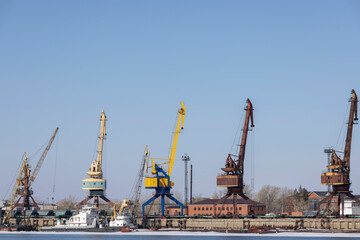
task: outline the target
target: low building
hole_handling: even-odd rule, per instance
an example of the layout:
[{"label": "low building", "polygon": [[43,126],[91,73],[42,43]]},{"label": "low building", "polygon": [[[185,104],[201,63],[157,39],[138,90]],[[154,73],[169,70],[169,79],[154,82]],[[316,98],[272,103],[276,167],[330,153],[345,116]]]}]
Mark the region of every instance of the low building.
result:
[{"label": "low building", "polygon": [[[231,216],[234,214],[234,210],[233,199],[226,199],[225,204],[217,204],[219,201],[219,199],[205,199],[192,204],[189,204],[186,211],[184,207],[184,215],[186,215],[185,210],[188,216],[205,216],[226,215]],[[240,199],[236,199],[237,209],[237,213],[240,215],[266,215],[266,205],[262,203],[257,202],[250,200]],[[166,208],[166,214],[174,216],[179,215],[180,207],[176,206],[171,206]]]},{"label": "low building", "polygon": [[[167,207],[166,208],[166,215],[171,216],[177,216],[181,215],[181,208],[177,205],[171,205]],[[183,215],[188,215],[188,210],[187,212],[188,208],[186,207],[184,207],[183,210]]]},{"label": "low building", "polygon": [[[314,191],[310,193],[308,199],[310,206],[310,211],[318,211],[319,207],[319,202],[328,196],[329,192],[327,191]],[[331,199],[331,202],[329,206],[329,210],[331,211],[335,211],[337,208],[338,204],[338,200],[337,196],[336,196]],[[326,205],[325,203],[321,205],[321,211],[325,211],[327,207],[327,203]]]},{"label": "low building", "polygon": [[39,206],[41,210],[51,210],[55,211],[58,210],[57,205],[55,204],[51,204],[41,203],[37,205]]},{"label": "low building", "polygon": [[[345,197],[344,200],[344,215],[360,215],[360,206],[356,201],[349,198],[350,197]],[[340,214],[342,214],[342,209],[340,206]],[[357,196],[358,200],[360,196],[359,195],[355,195],[356,198]]]},{"label": "low building", "polygon": [[[320,201],[321,201],[330,194],[328,191],[311,191],[308,196],[308,200],[305,202],[295,196],[291,196],[287,198],[286,203],[286,209],[287,211],[282,213],[283,215],[296,216],[307,216],[304,213],[310,214],[311,216],[315,214],[313,213],[318,211],[320,206]],[[338,206],[338,198],[339,197],[335,196],[331,199],[329,206],[329,210],[330,212],[334,212],[337,210]],[[328,204],[324,203],[321,206],[321,211],[326,213],[327,209],[327,205]]]}]

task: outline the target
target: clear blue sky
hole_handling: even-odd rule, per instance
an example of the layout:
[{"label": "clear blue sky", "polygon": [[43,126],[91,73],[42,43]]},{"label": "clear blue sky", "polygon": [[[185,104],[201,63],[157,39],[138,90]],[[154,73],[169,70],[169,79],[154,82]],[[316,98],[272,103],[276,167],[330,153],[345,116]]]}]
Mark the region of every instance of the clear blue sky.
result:
[{"label": "clear blue sky", "polygon": [[[340,134],[338,148],[342,150],[344,132],[340,132],[343,125],[351,89],[360,90],[360,1],[121,1],[2,1],[0,3],[0,97],[2,115],[0,119],[1,181],[0,188],[1,198],[6,193],[25,150],[31,156],[47,141],[56,127],[60,128],[59,134],[34,186],[35,196],[43,200],[52,195],[55,159],[57,160],[56,183],[56,200],[73,193],[79,200],[87,193],[81,189],[81,181],[90,165],[96,149],[95,144],[98,133],[100,111],[104,109],[108,117],[108,136],[105,149],[105,173],[108,180],[108,197],[121,199],[127,196],[135,179],[145,144],[149,145],[153,157],[166,157],[176,113],[181,99],[187,107],[184,133],[180,136],[173,177],[176,191],[183,191],[183,163],[180,155],[188,153],[194,166],[194,192],[210,196],[216,189],[216,177],[224,163],[233,141],[247,98],[251,99],[255,108],[254,117],[255,122],[254,145],[248,144],[245,179],[250,184],[250,166],[253,158],[255,162],[255,190],[266,184],[293,187],[303,186],[310,190],[326,190],[320,183],[320,174],[325,168],[326,158],[322,148],[336,145]],[[355,126],[353,139],[352,164],[352,186],[356,194],[360,193],[360,155],[360,126]],[[34,166],[40,154],[32,160]]]}]

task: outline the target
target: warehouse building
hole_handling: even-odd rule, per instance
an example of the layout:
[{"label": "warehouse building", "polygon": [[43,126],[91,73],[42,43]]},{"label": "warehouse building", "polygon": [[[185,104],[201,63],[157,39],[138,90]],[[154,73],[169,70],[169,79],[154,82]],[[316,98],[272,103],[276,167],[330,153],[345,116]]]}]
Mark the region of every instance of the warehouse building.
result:
[{"label": "warehouse building", "polygon": [[[233,199],[226,199],[224,204],[217,204],[219,201],[219,199],[205,199],[189,205],[184,210],[184,215],[193,216],[209,216],[222,215],[233,216],[234,210]],[[237,213],[240,215],[266,215],[266,205],[262,203],[257,202],[250,200],[240,199],[236,199],[237,209]],[[166,208],[166,214],[171,216],[175,216],[180,215],[180,207],[176,206],[170,206]]]}]

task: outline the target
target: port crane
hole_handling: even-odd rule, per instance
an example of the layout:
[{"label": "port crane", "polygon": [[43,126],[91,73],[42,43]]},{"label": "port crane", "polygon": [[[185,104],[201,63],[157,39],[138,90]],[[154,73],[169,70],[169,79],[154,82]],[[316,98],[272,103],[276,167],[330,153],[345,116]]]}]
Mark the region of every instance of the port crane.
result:
[{"label": "port crane", "polygon": [[93,160],[90,168],[87,174],[90,178],[82,179],[82,189],[89,190],[89,193],[85,199],[80,202],[77,206],[77,210],[79,213],[79,208],[84,204],[93,198],[94,198],[94,203],[99,210],[100,201],[98,200],[102,199],[110,205],[115,205],[105,196],[106,184],[106,179],[103,178],[102,162],[102,158],[103,146],[106,134],[106,124],[107,118],[104,111],[102,109],[100,119],[100,129],[99,142],[97,154],[97,159]]},{"label": "port crane", "polygon": [[144,181],[145,169],[146,163],[148,162],[150,154],[150,152],[147,145],[146,144],[143,157],[141,163],[138,176],[137,177],[135,186],[134,191],[131,198],[132,200],[132,204],[130,208],[130,214],[131,216],[135,216],[135,213],[138,207],[139,206],[141,193],[142,183]]},{"label": "port crane", "polygon": [[[130,217],[134,218],[140,202],[142,183],[144,180],[145,171],[145,167],[148,161],[150,154],[150,152],[147,145],[145,147],[144,154],[141,161],[139,172],[136,179],[131,195],[130,199],[124,199],[121,205],[119,202],[118,210],[119,208],[118,214],[129,214]],[[114,204],[114,219],[117,215],[116,210],[116,204]]]},{"label": "port crane", "polygon": [[216,212],[217,208],[215,207],[219,204],[223,204],[230,196],[233,196],[233,203],[234,213],[233,217],[236,218],[238,217],[237,204],[236,202],[237,196],[254,203],[254,202],[247,197],[244,192],[244,183],[243,179],[244,173],[244,165],[246,145],[249,128],[249,123],[251,120],[251,128],[254,127],[253,120],[253,107],[251,101],[247,98],[247,107],[245,108],[246,114],[243,128],[243,132],[241,140],[240,149],[237,159],[233,159],[231,154],[228,154],[225,165],[225,168],[221,168],[224,174],[217,176],[217,186],[222,187],[227,187],[227,192],[214,206],[215,217],[216,216],[220,215],[222,208],[221,208],[219,213]]},{"label": "port crane", "polygon": [[[56,129],[48,143],[39,160],[32,174],[26,153],[24,153],[22,163],[19,174],[17,178],[13,189],[11,194],[10,205],[6,211],[3,218],[3,223],[7,223],[10,218],[15,207],[21,207],[21,213],[24,214],[26,210],[30,210],[33,207],[40,211],[40,209],[38,205],[32,196],[34,191],[30,188],[32,184],[35,180],[51,146],[55,138],[59,128]],[[16,197],[19,197],[16,202],[15,201]]]},{"label": "port crane", "polygon": [[[329,195],[319,202],[318,214],[320,215],[321,205],[327,202],[327,211],[329,211],[329,206],[331,201],[333,197],[338,196],[338,204],[337,215],[344,218],[344,196],[347,195],[351,199],[360,204],[360,200],[351,193],[350,188],[351,183],[350,178],[350,161],[351,145],[352,137],[353,125],[357,123],[358,119],[357,114],[357,105],[358,101],[357,94],[353,88],[351,92],[352,95],[349,101],[351,104],[350,106],[349,117],[347,125],[347,130],[343,160],[338,156],[335,150],[332,150],[331,156],[330,163],[327,167],[329,172],[321,173],[321,184],[326,185],[332,185],[332,190]],[[342,210],[340,213],[340,205]]]},{"label": "port crane", "polygon": [[[151,158],[151,166],[147,166],[145,170],[147,174],[148,169],[151,169],[152,176],[145,176],[145,189],[155,189],[155,193],[153,197],[152,197],[142,205],[143,217],[148,216],[145,212],[145,207],[151,203],[152,205],[157,198],[161,197],[161,216],[165,216],[165,196],[181,207],[181,215],[183,215],[183,210],[184,206],[181,202],[174,198],[170,192],[174,184],[170,179],[174,164],[176,152],[177,147],[178,137],[181,132],[183,128],[186,109],[182,101],[181,104],[181,108],[177,112],[177,117],[175,125],[175,129],[172,136],[173,138],[172,144],[170,148],[170,152],[169,157],[165,159],[157,158]],[[153,160],[157,160],[156,162]]]}]

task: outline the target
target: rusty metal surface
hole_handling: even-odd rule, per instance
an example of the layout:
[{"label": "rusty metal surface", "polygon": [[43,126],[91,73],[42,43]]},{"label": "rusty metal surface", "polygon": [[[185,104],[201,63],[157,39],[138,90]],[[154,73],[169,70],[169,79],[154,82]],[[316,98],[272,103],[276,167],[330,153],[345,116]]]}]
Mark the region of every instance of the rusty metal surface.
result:
[{"label": "rusty metal surface", "polygon": [[[244,165],[247,137],[249,129],[249,124],[251,120],[251,127],[254,127],[253,120],[253,107],[251,101],[247,98],[247,107],[244,109],[246,113],[243,130],[238,158],[234,160],[230,154],[228,154],[225,164],[225,168],[221,169],[226,173],[217,177],[217,186],[223,187],[227,187],[227,193],[218,201],[214,205],[215,210],[214,215],[217,216],[221,215],[221,209],[219,213],[216,212],[216,205],[224,203],[228,198],[232,196],[232,199],[234,211],[233,218],[238,218],[237,203],[237,198],[238,196],[246,200],[250,199],[244,194],[243,190],[244,184],[243,186]],[[249,212],[246,214],[253,214],[253,212]]]},{"label": "rusty metal surface", "polygon": [[350,100],[351,104],[349,114],[349,120],[347,124],[348,125],[343,160],[337,155],[335,150],[332,150],[330,165],[326,166],[330,171],[321,174],[321,183],[324,185],[332,185],[333,190],[329,194],[329,195],[319,202],[319,206],[318,213],[320,216],[321,205],[326,203],[327,205],[326,209],[329,211],[329,206],[331,201],[334,196],[338,196],[338,203],[337,212],[334,214],[341,217],[344,217],[344,196],[347,196],[355,201],[360,204],[360,200],[351,194],[350,187],[351,183],[350,178],[350,160],[351,146],[352,134],[353,126],[358,119],[357,116],[357,105],[358,99],[356,94],[354,90],[352,90],[352,96]]},{"label": "rusty metal surface", "polygon": [[336,175],[327,176],[326,173],[323,173],[321,176],[321,184],[326,185],[335,185],[346,184],[350,184],[349,179],[348,173],[340,173]]},{"label": "rusty metal surface", "polygon": [[241,176],[233,175],[221,175],[217,177],[217,186],[222,187],[242,187],[243,185],[242,179]]}]

